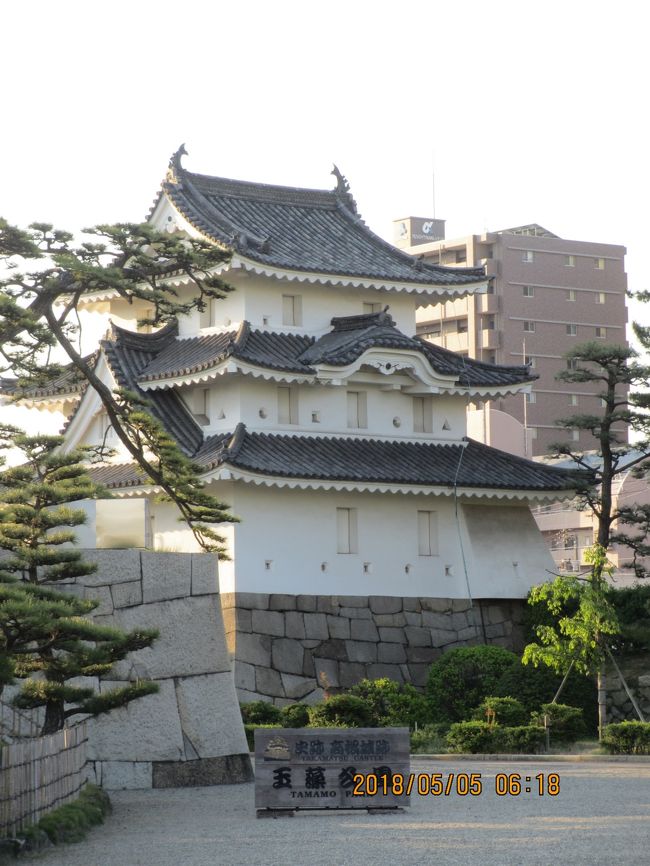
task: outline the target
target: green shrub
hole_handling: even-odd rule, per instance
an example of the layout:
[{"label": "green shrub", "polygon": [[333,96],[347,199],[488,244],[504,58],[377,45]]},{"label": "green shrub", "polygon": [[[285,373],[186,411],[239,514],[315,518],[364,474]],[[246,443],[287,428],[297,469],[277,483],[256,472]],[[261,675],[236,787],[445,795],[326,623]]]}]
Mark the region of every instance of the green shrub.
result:
[{"label": "green shrub", "polygon": [[619,723],[610,724],[605,727],[602,740],[602,745],[609,754],[631,754],[646,755],[650,754],[650,723],[637,721],[627,721]]},{"label": "green shrub", "polygon": [[469,718],[472,712],[487,695],[496,695],[495,688],[501,676],[519,660],[515,654],[498,646],[474,646],[454,649],[446,653],[430,667],[426,689],[430,702],[433,721],[459,721]]},{"label": "green shrub", "polygon": [[440,723],[438,724],[429,724],[410,733],[410,752],[416,754],[435,754],[442,753],[447,751],[446,735],[450,729],[448,723]]},{"label": "green shrub", "polygon": [[374,680],[364,679],[350,688],[347,693],[361,698],[370,705],[375,725],[380,726],[399,726],[414,727],[415,723],[421,726],[426,724],[429,720],[429,706],[427,700],[410,684],[401,684],[389,678],[382,678]]},{"label": "green shrub", "polygon": [[371,706],[368,702],[359,697],[349,694],[341,694],[330,697],[328,700],[309,708],[310,727],[376,727]]},{"label": "green shrub", "polygon": [[[503,673],[490,694],[497,696],[512,696],[522,703],[528,714],[539,711],[540,705],[551,702],[562,680],[562,676],[556,674],[546,666],[523,665],[518,659],[517,663]],[[598,730],[597,717],[597,697],[594,679],[572,672],[559,698],[567,704],[582,709],[588,733],[594,733]]]},{"label": "green shrub", "polygon": [[254,752],[255,747],[254,742],[254,731],[258,728],[275,728],[279,726],[272,724],[263,724],[245,723],[244,726],[245,733],[249,749],[249,751]]},{"label": "green shrub", "polygon": [[110,800],[106,792],[94,785],[87,784],[82,790],[77,799],[54,810],[41,818],[37,824],[26,828],[18,833],[18,837],[25,840],[27,850],[34,850],[42,845],[46,836],[50,843],[71,842],[81,841],[90,827],[102,823],[106,814],[111,810]]},{"label": "green shrub", "polygon": [[583,709],[557,703],[542,704],[539,712],[531,715],[532,724],[543,725],[543,716],[547,715],[550,728],[550,736],[554,739],[571,743],[586,734],[586,727],[583,716]]},{"label": "green shrub", "polygon": [[619,589],[610,588],[609,599],[615,608],[620,625],[621,630],[620,634],[613,637],[613,647],[619,655],[645,653],[650,649],[650,586],[642,585]]},{"label": "green shrub", "polygon": [[493,751],[497,753],[530,754],[534,754],[543,750],[545,743],[545,729],[537,725],[525,725],[509,727],[496,725],[494,729]]},{"label": "green shrub", "polygon": [[485,698],[473,714],[473,718],[478,720],[489,721],[488,715],[488,711],[490,711],[491,720],[501,725],[508,726],[514,726],[525,725],[527,721],[527,714],[523,705],[517,700],[511,697],[500,697],[490,696]]},{"label": "green shrub", "polygon": [[488,753],[493,750],[494,732],[494,727],[484,721],[468,721],[453,723],[445,739],[450,751],[457,753]]},{"label": "green shrub", "polygon": [[274,724],[281,725],[282,721],[281,709],[271,703],[259,700],[244,704],[240,704],[240,710],[244,723],[255,725],[270,725]]},{"label": "green shrub", "polygon": [[309,723],[309,706],[303,703],[295,703],[286,706],[281,709],[281,716],[283,728],[297,728],[306,727]]}]

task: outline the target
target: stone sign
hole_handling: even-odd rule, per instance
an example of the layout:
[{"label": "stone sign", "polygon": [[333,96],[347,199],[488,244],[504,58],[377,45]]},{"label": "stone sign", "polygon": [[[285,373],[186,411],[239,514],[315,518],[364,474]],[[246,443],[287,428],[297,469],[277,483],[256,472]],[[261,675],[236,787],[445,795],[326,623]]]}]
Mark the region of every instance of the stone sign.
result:
[{"label": "stone sign", "polygon": [[409,728],[304,728],[296,729],[274,728],[257,728],[255,732],[255,803],[258,817],[281,813],[289,814],[298,809],[371,809],[394,808],[409,805],[409,797],[394,795],[392,780],[397,773],[408,779],[410,768]]}]

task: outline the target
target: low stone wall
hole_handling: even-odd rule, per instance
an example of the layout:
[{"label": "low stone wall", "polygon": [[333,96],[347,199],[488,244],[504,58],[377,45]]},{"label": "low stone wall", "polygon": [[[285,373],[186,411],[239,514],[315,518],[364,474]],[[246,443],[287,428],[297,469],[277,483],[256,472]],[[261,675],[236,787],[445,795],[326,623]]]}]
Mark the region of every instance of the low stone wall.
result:
[{"label": "low stone wall", "polygon": [[[639,718],[629,698],[616,674],[608,672],[607,685],[607,722],[638,721]],[[650,721],[650,673],[634,677],[626,677],[628,687],[632,693],[646,721]]]},{"label": "low stone wall", "polygon": [[430,664],[449,648],[486,642],[520,650],[522,641],[521,626],[524,600],[480,600],[471,605],[469,600],[378,596],[328,596],[238,593],[221,595],[227,643],[234,665],[235,683],[240,701],[268,700],[281,705],[297,700],[314,703],[323,698],[324,690],[333,691],[349,687],[363,678],[389,677],[400,682],[410,682],[419,687],[424,686]]},{"label": "low stone wall", "polygon": [[112,682],[91,680],[92,685],[100,690],[140,678],[151,678],[159,684],[159,693],[138,699],[127,706],[90,720],[88,755],[94,766],[94,780],[108,788],[137,788],[205,785],[251,780],[252,772],[227,649],[218,592],[217,563],[215,556],[203,554],[149,552],[142,550],[84,550],[85,559],[98,563],[98,571],[66,586],[69,592],[101,602],[93,615],[95,622],[130,630],[138,627],[159,629],[160,635],[151,647],[134,653],[115,666]]}]

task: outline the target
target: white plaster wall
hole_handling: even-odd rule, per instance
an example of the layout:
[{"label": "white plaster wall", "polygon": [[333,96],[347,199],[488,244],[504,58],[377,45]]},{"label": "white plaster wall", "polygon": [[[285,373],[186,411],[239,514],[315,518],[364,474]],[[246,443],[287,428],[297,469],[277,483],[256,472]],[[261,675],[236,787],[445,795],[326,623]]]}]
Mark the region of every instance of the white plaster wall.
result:
[{"label": "white plaster wall", "polygon": [[[228,577],[222,573],[221,591],[303,594],[418,596],[468,598],[468,583],[472,597],[524,598],[530,586],[543,581],[552,562],[526,505],[504,507],[495,503],[469,512],[476,538],[469,541],[464,510],[459,505],[459,523],[455,517],[454,498],[416,495],[331,492],[266,488],[239,483],[234,492],[234,509],[243,520],[234,529],[234,572]],[[337,554],[336,508],[357,508],[358,530],[358,554]],[[418,556],[417,510],[437,511],[439,524],[439,554],[434,556]],[[370,563],[370,573],[364,573],[364,563]],[[512,561],[519,561],[518,569],[513,571]],[[467,579],[463,562],[463,552],[467,565]]]}]

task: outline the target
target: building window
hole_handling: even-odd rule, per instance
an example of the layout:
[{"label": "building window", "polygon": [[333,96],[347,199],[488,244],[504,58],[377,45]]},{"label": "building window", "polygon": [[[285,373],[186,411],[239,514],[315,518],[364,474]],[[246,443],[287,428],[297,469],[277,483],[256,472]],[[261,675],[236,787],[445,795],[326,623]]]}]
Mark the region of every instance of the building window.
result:
[{"label": "building window", "polygon": [[362,312],[364,315],[371,314],[376,314],[382,312],[383,308],[382,303],[378,303],[362,302]]},{"label": "building window", "polygon": [[605,304],[606,302],[606,294],[603,292],[599,292],[596,296],[596,303],[601,304]]},{"label": "building window", "polygon": [[413,397],[413,430],[417,433],[431,433],[433,429],[432,414],[432,401],[431,397]]},{"label": "building window", "polygon": [[535,322],[531,321],[524,321],[523,324],[523,328],[524,332],[532,333],[535,332]]},{"label": "building window", "polygon": [[578,363],[577,359],[568,359],[566,363],[567,369],[571,371],[574,371],[578,369]]},{"label": "building window", "polygon": [[577,336],[577,325],[575,324],[567,324],[566,327],[566,334],[570,336]]},{"label": "building window", "polygon": [[297,399],[297,395],[295,390],[289,386],[278,386],[277,390],[278,404],[278,424],[298,424]]},{"label": "building window", "polygon": [[468,323],[466,319],[462,319],[457,322],[457,333],[467,333],[468,329]]},{"label": "building window", "polygon": [[342,554],[352,554],[358,552],[357,511],[355,508],[336,508],[337,530],[337,553]]},{"label": "building window", "polygon": [[575,302],[576,300],[576,291],[573,289],[569,289],[567,292],[567,300],[571,302]]},{"label": "building window", "polygon": [[532,368],[536,368],[536,358],[533,356],[527,355],[525,356],[524,357],[524,363]]},{"label": "building window", "polygon": [[595,269],[604,270],[605,266],[605,259],[601,257],[599,257],[594,259],[594,267]]},{"label": "building window", "polygon": [[431,556],[438,555],[439,550],[438,537],[438,514],[434,511],[417,511],[418,525],[418,552],[420,556]]},{"label": "building window", "polygon": [[530,250],[522,250],[522,262],[527,263],[534,263],[534,251]]},{"label": "building window", "polygon": [[347,391],[347,424],[348,428],[367,428],[367,392]]},{"label": "building window", "polygon": [[461,250],[457,250],[455,254],[455,260],[457,264],[466,263],[467,259],[467,253],[465,247]]},{"label": "building window", "polygon": [[191,397],[193,408],[192,414],[197,423],[204,427],[210,424],[210,401],[209,397],[210,393],[209,389],[197,389],[192,393]]},{"label": "building window", "polygon": [[526,393],[525,398],[526,396],[526,402],[530,404],[534,404],[537,402],[536,399],[536,393],[533,391]]},{"label": "building window", "polygon": [[537,427],[531,427],[527,429],[529,429],[531,437],[534,440],[538,438],[538,431]]},{"label": "building window", "polygon": [[200,328],[207,328],[211,326],[213,322],[212,317],[212,299],[205,299],[205,308],[199,313],[200,323],[199,321]]},{"label": "building window", "polygon": [[579,400],[578,401],[578,396],[574,394],[573,394],[569,396],[569,402],[571,406],[578,406]]},{"label": "building window", "polygon": [[596,327],[596,337],[600,339],[605,339],[606,337],[606,328],[604,327]]},{"label": "building window", "polygon": [[534,297],[534,287],[529,285],[524,285],[522,288],[522,293],[524,297]]},{"label": "building window", "polygon": [[571,433],[572,435],[572,440],[575,441],[579,441],[580,435],[580,431],[577,429],[572,429]]},{"label": "building window", "polygon": [[282,325],[296,326],[302,324],[302,297],[299,295],[282,295]]},{"label": "building window", "polygon": [[575,267],[575,256],[573,255],[565,255],[564,260],[564,265],[567,267]]}]

